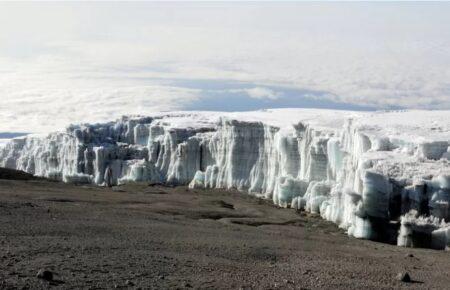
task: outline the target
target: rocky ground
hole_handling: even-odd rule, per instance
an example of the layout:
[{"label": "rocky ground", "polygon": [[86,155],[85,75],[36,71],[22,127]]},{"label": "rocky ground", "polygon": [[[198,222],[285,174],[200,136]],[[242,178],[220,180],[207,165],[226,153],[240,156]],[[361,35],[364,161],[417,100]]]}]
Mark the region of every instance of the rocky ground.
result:
[{"label": "rocky ground", "polygon": [[[10,180],[16,175],[10,172],[0,178],[0,289],[35,289],[39,288],[90,289],[120,288],[165,289],[199,288],[204,289],[351,289],[415,288],[450,289],[450,253],[425,249],[409,249],[368,241],[352,239],[334,225],[314,216],[274,207],[268,202],[241,193],[218,190],[189,190],[185,187],[174,188],[137,184],[111,188],[71,185],[24,176],[21,180]],[[39,270],[46,270],[54,274],[50,282],[36,277]],[[410,283],[399,281],[395,276],[406,270],[412,279]]]}]

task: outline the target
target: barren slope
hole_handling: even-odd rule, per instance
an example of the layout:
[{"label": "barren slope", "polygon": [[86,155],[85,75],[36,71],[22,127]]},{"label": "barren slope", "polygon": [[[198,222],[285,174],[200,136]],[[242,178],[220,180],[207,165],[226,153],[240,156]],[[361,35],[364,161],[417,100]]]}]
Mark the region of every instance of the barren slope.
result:
[{"label": "barren slope", "polygon": [[[54,270],[57,287],[71,289],[83,287],[92,289],[120,287],[162,289],[186,288],[237,289],[241,287],[254,289],[325,288],[359,289],[363,288],[426,288],[443,289],[450,284],[449,271],[450,257],[448,252],[419,249],[409,249],[349,238],[332,224],[315,217],[299,214],[292,210],[279,209],[266,202],[241,193],[212,190],[189,190],[184,187],[171,188],[145,185],[129,185],[112,189],[89,186],[75,186],[56,182],[0,180],[0,288],[48,288],[48,283],[34,277],[40,268]],[[415,283],[407,284],[395,280],[396,273],[408,269]]]}]

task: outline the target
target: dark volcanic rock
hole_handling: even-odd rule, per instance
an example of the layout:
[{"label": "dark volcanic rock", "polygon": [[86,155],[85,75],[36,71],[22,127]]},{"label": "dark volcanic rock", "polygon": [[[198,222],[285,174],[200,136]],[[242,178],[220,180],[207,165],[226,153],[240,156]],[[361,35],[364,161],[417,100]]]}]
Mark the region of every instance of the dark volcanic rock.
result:
[{"label": "dark volcanic rock", "polygon": [[408,272],[401,272],[397,274],[396,279],[403,282],[411,282],[411,280],[410,276]]},{"label": "dark volcanic rock", "polygon": [[128,280],[126,280],[125,284],[128,286],[134,286],[134,283],[132,281]]},{"label": "dark volcanic rock", "polygon": [[39,178],[32,175],[23,171],[12,169],[0,167],[0,179],[20,180],[26,180],[39,179]]},{"label": "dark volcanic rock", "polygon": [[42,269],[41,268],[38,272],[36,277],[40,279],[42,279],[48,281],[52,281],[53,279],[53,273],[50,271]]}]

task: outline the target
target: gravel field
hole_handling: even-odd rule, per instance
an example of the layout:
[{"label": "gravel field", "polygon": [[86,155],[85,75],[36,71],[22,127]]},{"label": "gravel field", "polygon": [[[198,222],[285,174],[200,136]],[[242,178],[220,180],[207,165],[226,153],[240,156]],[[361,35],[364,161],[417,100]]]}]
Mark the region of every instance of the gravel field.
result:
[{"label": "gravel field", "polygon": [[[237,192],[220,190],[190,190],[185,187],[170,187],[135,184],[111,188],[72,185],[20,176],[22,180],[11,180],[15,174],[0,174],[4,179],[0,179],[0,289],[59,289],[102,289],[119,288],[142,289],[389,289],[393,288],[416,289],[450,289],[450,252],[425,249],[410,249],[350,238],[334,225],[314,216],[288,209],[280,209],[263,200]],[[413,280],[409,283],[399,281],[396,277],[401,271],[407,271]],[[50,281],[36,277],[39,270],[48,270],[54,275]]]}]

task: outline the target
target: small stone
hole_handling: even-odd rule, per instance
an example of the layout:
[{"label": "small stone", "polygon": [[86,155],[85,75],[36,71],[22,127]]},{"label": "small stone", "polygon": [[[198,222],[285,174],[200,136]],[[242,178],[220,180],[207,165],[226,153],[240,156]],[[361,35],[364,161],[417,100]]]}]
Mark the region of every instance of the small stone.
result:
[{"label": "small stone", "polygon": [[134,286],[134,283],[132,281],[128,280],[126,280],[125,284],[128,286]]},{"label": "small stone", "polygon": [[415,256],[411,253],[409,253],[405,255],[406,258],[410,257],[414,257]]},{"label": "small stone", "polygon": [[115,192],[127,192],[118,186],[112,186],[112,190]]},{"label": "small stone", "polygon": [[400,281],[408,283],[409,282],[411,282],[411,280],[410,276],[408,272],[401,272],[397,274],[396,279]]},{"label": "small stone", "polygon": [[37,278],[42,279],[48,281],[52,281],[53,279],[53,273],[50,271],[42,269],[40,269],[37,274]]},{"label": "small stone", "polygon": [[163,280],[166,278],[162,275],[160,275],[159,274],[158,279]]}]

